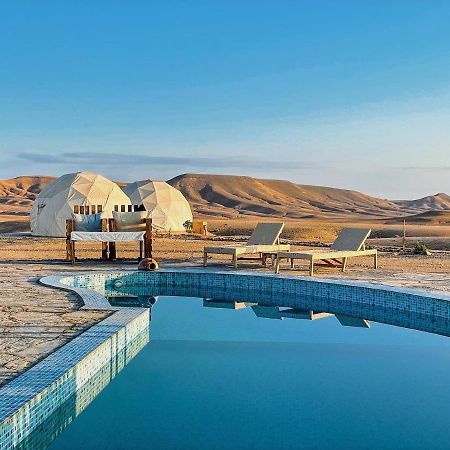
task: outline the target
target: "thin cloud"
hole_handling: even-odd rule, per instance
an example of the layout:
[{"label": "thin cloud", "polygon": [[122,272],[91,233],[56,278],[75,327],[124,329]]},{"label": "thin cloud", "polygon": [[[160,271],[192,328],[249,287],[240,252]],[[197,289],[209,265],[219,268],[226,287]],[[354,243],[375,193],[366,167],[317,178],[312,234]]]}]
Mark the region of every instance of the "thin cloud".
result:
[{"label": "thin cloud", "polygon": [[450,171],[450,166],[407,166],[405,167],[398,167],[394,168],[397,170],[408,171]]},{"label": "thin cloud", "polygon": [[61,161],[59,157],[57,156],[53,156],[45,154],[33,153],[21,153],[17,155],[19,158],[28,160],[28,161],[36,163],[42,163],[46,164],[53,163],[60,163]]},{"label": "thin cloud", "polygon": [[322,167],[322,164],[308,161],[274,161],[254,159],[230,157],[218,158],[150,155],[123,153],[81,152],[66,152],[55,156],[51,156],[40,153],[28,152],[23,152],[18,154],[19,158],[35,163],[56,164],[60,165],[69,164],[74,164],[86,166],[99,165],[112,167],[149,166],[182,167],[205,169],[212,169],[223,168],[227,169],[246,168],[252,168],[281,169],[288,170],[309,169]]}]

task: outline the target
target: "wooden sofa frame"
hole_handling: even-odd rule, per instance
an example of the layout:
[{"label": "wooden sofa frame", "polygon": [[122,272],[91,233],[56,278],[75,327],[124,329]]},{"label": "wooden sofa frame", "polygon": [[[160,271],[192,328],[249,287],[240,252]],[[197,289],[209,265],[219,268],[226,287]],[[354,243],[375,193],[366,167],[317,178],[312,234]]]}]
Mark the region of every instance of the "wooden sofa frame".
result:
[{"label": "wooden sofa frame", "polygon": [[[143,258],[152,258],[153,246],[153,240],[152,219],[148,217],[145,221],[145,229],[144,240],[139,242],[139,261]],[[75,241],[71,240],[71,235],[74,230],[74,223],[73,219],[66,219],[66,260],[71,262],[73,264],[76,260],[76,250]],[[102,246],[101,260],[106,261],[111,261],[117,259],[116,242],[108,242],[101,242]],[[116,232],[117,230],[116,224],[113,218],[108,219],[104,218],[101,221],[101,232]]]}]

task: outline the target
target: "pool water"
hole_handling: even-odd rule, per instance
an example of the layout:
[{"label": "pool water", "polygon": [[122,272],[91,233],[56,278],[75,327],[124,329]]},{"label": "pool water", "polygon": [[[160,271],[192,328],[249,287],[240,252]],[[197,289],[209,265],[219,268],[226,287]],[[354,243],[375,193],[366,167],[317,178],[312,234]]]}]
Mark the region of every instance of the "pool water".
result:
[{"label": "pool water", "polygon": [[[111,295],[111,303],[126,305],[142,304],[151,307],[150,341],[81,414],[52,442],[50,449],[226,449],[447,448],[450,436],[450,342],[447,336],[374,322],[367,317],[322,311],[275,306],[267,302],[167,296],[158,296],[153,292],[128,296],[126,291]],[[402,314],[388,311],[389,321],[397,323]],[[423,317],[416,321],[423,326],[427,321]],[[445,323],[438,328],[445,334]]]}]

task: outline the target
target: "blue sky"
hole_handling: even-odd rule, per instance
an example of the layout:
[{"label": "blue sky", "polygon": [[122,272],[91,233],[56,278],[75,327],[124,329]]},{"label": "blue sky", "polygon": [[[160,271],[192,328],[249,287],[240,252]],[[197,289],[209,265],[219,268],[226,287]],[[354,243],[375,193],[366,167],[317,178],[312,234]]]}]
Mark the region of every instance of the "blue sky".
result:
[{"label": "blue sky", "polygon": [[123,181],[147,178],[167,179],[184,172],[239,174],[355,189],[387,198],[411,198],[450,190],[450,2],[400,1],[312,1],[216,1],[179,2],[121,1],[12,1],[0,3],[0,178],[7,178],[24,174],[59,174],[86,169]]}]

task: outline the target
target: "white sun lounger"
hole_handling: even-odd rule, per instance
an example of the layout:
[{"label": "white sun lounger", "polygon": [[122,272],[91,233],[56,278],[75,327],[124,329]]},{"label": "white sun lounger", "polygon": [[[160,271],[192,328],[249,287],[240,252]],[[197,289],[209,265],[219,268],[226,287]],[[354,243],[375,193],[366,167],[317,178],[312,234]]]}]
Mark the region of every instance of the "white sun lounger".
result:
[{"label": "white sun lounger", "polygon": [[373,256],[374,268],[378,268],[378,258],[376,249],[365,250],[365,242],[371,233],[371,229],[349,228],[344,228],[339,234],[335,241],[328,250],[320,250],[293,252],[280,251],[276,253],[275,269],[275,273],[279,273],[281,260],[285,258],[291,263],[291,267],[294,268],[294,260],[300,259],[309,261],[309,274],[313,276],[315,261],[321,261],[321,265],[333,267],[340,267],[344,273],[348,259],[354,257],[369,256]]},{"label": "white sun lounger", "polygon": [[290,250],[290,245],[281,245],[279,242],[279,237],[284,227],[284,223],[258,223],[246,244],[230,246],[204,247],[203,264],[205,268],[207,264],[208,255],[213,254],[227,254],[232,256],[232,263],[236,269],[239,255],[259,254],[260,256],[261,262],[265,265],[267,257],[275,254],[279,251],[286,251]]}]

